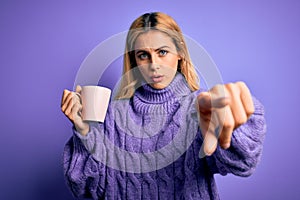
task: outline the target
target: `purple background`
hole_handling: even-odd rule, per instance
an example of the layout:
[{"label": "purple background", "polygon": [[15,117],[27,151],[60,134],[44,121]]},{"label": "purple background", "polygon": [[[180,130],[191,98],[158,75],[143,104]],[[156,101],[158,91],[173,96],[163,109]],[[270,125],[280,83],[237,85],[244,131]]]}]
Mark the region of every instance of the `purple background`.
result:
[{"label": "purple background", "polygon": [[[126,30],[135,18],[147,11],[163,11],[174,17],[185,34],[193,38],[205,48],[219,67],[225,82],[244,80],[249,86],[253,94],[258,97],[265,106],[268,130],[261,162],[252,176],[248,178],[241,178],[230,175],[223,177],[217,175],[216,179],[221,198],[226,200],[237,199],[300,199],[299,171],[300,167],[299,144],[300,137],[298,128],[299,122],[299,99],[300,35],[300,1],[283,0],[273,1],[240,1],[236,0],[214,1],[163,1],[117,0],[103,2],[90,0],[54,1],[26,1],[0,0],[0,31],[1,65],[0,69],[1,103],[1,135],[0,150],[1,154],[0,187],[0,199],[62,200],[73,199],[64,182],[61,157],[64,145],[71,135],[71,125],[60,111],[60,99],[64,88],[72,89],[76,74],[82,61],[95,46],[112,35]],[[110,71],[110,77],[120,76],[121,65]],[[112,79],[104,84],[110,85],[117,79]]]}]

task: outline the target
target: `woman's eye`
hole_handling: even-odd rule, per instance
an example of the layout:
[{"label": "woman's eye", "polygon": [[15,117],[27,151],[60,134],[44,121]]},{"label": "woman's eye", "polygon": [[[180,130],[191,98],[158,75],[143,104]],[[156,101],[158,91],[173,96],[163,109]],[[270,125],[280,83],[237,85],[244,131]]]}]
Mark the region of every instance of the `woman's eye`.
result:
[{"label": "woman's eye", "polygon": [[160,56],[165,56],[168,52],[165,50],[160,50],[159,53]]},{"label": "woman's eye", "polygon": [[142,60],[148,59],[148,55],[145,53],[141,53],[143,54],[138,55],[138,58]]}]

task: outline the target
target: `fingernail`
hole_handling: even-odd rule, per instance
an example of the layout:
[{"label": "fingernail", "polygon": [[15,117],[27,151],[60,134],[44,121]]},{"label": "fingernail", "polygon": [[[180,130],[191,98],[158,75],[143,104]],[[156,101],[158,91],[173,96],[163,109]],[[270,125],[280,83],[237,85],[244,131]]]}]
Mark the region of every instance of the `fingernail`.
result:
[{"label": "fingernail", "polygon": [[216,149],[217,145],[217,141],[216,137],[210,134],[208,134],[207,136],[206,134],[204,149],[205,154],[209,156],[214,153],[214,152]]},{"label": "fingernail", "polygon": [[228,149],[230,147],[230,143],[224,143],[221,145],[223,149]]}]

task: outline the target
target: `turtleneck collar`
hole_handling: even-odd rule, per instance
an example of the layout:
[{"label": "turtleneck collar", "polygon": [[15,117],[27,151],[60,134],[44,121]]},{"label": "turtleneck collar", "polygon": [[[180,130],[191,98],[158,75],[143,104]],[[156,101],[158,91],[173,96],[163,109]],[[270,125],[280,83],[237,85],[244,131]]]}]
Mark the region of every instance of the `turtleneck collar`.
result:
[{"label": "turtleneck collar", "polygon": [[139,88],[138,88],[136,92],[136,96],[144,102],[156,104],[157,103],[163,103],[168,101],[171,99],[176,98],[187,95],[191,92],[184,77],[181,73],[177,73],[173,80],[172,81],[168,86],[163,89],[157,89],[153,88],[148,84],[144,84]]},{"label": "turtleneck collar", "polygon": [[149,84],[144,84],[139,88],[136,91],[133,100],[134,107],[138,110],[142,111],[143,112],[149,109],[152,110],[151,108],[145,108],[152,105],[163,104],[164,109],[169,111],[169,107],[181,97],[185,96],[191,93],[191,91],[189,88],[185,78],[184,77],[181,73],[177,73],[173,80],[172,81],[166,88],[162,89],[156,89],[152,88]]}]

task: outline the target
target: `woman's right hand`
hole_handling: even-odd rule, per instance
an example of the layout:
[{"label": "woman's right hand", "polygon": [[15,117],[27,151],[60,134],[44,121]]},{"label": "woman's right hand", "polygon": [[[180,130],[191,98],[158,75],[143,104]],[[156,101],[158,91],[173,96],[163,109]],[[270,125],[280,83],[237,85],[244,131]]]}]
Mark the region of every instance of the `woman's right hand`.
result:
[{"label": "woman's right hand", "polygon": [[66,89],[64,90],[61,103],[61,109],[62,111],[66,116],[74,125],[77,131],[82,135],[86,135],[89,131],[89,125],[88,123],[83,121],[82,118],[81,113],[82,109],[81,96],[81,87],[78,85],[76,88],[76,92],[70,91]]}]

